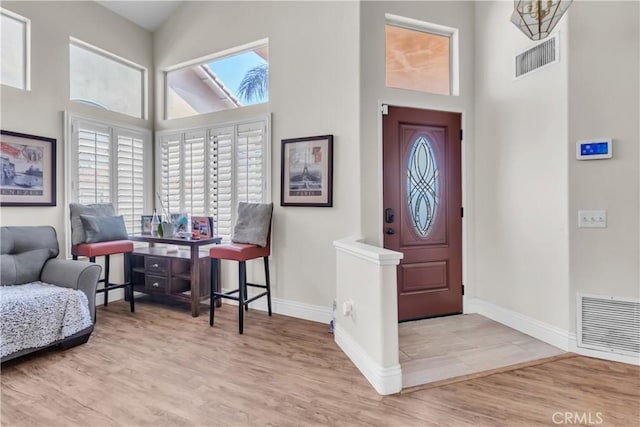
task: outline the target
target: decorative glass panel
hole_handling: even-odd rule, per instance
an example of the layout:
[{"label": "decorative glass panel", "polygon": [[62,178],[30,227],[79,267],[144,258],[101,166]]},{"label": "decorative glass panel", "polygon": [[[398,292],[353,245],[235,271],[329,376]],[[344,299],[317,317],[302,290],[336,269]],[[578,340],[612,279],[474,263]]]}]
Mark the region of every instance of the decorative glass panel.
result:
[{"label": "decorative glass panel", "polygon": [[426,237],[431,230],[438,206],[439,198],[438,168],[432,148],[429,142],[424,136],[420,136],[414,143],[409,158],[407,170],[407,190],[409,211],[413,225],[420,236]]}]

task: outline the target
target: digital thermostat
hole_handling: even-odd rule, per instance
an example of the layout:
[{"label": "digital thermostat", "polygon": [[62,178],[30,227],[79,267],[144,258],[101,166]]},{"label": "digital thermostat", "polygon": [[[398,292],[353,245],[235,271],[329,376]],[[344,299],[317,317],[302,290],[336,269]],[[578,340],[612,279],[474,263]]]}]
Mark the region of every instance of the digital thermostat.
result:
[{"label": "digital thermostat", "polygon": [[599,139],[578,141],[576,144],[576,157],[578,160],[582,160],[603,159],[612,158],[612,138],[604,139]]}]

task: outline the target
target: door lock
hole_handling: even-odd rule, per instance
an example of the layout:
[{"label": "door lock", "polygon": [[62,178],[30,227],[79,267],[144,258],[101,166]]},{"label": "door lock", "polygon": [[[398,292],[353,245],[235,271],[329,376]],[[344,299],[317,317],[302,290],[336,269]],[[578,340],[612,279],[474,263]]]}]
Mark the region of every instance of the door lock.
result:
[{"label": "door lock", "polygon": [[385,210],[385,222],[388,223],[393,223],[394,221],[394,214],[393,209],[389,208],[388,208],[386,209]]},{"label": "door lock", "polygon": [[387,228],[386,230],[386,234],[389,235],[393,235],[395,234],[395,230],[392,228]]}]

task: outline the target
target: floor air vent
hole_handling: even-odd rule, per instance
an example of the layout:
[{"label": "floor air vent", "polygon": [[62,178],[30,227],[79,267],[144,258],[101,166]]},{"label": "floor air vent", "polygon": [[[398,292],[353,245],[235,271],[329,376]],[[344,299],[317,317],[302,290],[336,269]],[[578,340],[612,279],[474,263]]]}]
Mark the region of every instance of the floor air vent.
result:
[{"label": "floor air vent", "polygon": [[640,303],[639,299],[613,297],[585,294],[578,294],[578,347],[586,348],[635,356],[640,355]]},{"label": "floor air vent", "polygon": [[558,61],[558,51],[559,47],[558,38],[558,34],[541,43],[515,56],[515,78],[519,78],[543,67],[554,63]]}]

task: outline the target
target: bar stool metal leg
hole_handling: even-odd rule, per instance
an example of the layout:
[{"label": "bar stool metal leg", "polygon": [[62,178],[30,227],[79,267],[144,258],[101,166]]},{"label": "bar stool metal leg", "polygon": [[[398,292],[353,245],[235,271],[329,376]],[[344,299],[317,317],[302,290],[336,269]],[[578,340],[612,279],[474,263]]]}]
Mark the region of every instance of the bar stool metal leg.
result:
[{"label": "bar stool metal leg", "polygon": [[104,307],[108,306],[108,296],[109,284],[110,262],[110,257],[109,255],[105,255],[105,267],[104,288]]},{"label": "bar stool metal leg", "polygon": [[214,314],[216,298],[215,293],[217,288],[217,284],[218,272],[217,274],[218,267],[218,263],[219,263],[218,259],[212,258],[210,261],[210,317],[209,322],[212,327],[214,323]]},{"label": "bar stool metal leg", "polygon": [[269,266],[268,256],[264,256],[264,261],[265,274],[266,290],[267,294],[268,312],[269,316],[273,315],[272,314],[271,295],[270,287],[270,283]]},{"label": "bar stool metal leg", "polygon": [[239,311],[239,334],[243,334],[243,317],[244,315],[243,310],[243,306],[247,305],[246,301],[247,297],[246,296],[246,261],[240,261],[239,264]]}]

